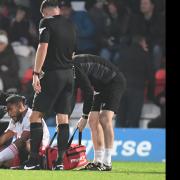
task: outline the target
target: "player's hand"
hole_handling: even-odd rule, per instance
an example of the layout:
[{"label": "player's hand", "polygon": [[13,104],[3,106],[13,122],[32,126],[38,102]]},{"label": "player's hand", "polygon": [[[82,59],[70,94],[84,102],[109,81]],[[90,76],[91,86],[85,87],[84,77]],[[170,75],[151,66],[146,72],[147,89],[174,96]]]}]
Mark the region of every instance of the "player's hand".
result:
[{"label": "player's hand", "polygon": [[78,120],[78,125],[77,126],[80,132],[82,132],[85,127],[87,123],[87,119],[85,119],[81,117],[79,121]]},{"label": "player's hand", "polygon": [[38,94],[41,92],[41,87],[39,77],[37,75],[33,75],[33,83],[32,84],[35,92]]}]

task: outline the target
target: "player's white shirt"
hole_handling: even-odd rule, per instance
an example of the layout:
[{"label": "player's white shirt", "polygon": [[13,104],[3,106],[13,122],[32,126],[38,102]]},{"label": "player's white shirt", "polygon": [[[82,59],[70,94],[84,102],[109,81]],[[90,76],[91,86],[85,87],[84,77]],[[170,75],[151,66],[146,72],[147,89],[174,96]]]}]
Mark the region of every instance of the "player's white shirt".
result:
[{"label": "player's white shirt", "polygon": [[[9,130],[13,131],[15,134],[15,136],[17,139],[21,137],[23,131],[30,131],[30,123],[29,118],[32,112],[32,111],[29,107],[28,109],[22,121],[23,122],[17,122],[15,123],[13,119],[10,120],[8,128],[7,127],[6,131]],[[44,120],[42,120],[43,132],[42,146],[46,146],[45,147],[49,144],[50,138],[50,136],[48,128]]]}]

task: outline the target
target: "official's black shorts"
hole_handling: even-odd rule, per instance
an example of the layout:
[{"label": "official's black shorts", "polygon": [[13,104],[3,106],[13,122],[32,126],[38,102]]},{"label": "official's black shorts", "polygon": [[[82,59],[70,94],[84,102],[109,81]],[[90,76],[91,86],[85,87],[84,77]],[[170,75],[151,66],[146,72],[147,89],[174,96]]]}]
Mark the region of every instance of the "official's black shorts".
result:
[{"label": "official's black shorts", "polygon": [[37,94],[35,94],[32,107],[33,110],[36,111],[47,113],[53,112],[63,114],[69,114],[71,110],[71,104],[74,86],[73,70],[71,69],[67,69],[61,70],[63,69],[59,70],[56,70],[45,73],[44,77],[40,80],[41,86],[41,93]]},{"label": "official's black shorts", "polygon": [[120,101],[125,89],[126,85],[125,78],[113,81],[106,86],[103,90],[99,92],[95,92],[94,98],[92,106],[91,111],[96,111],[105,110],[114,111],[112,112],[117,113],[119,107]]}]

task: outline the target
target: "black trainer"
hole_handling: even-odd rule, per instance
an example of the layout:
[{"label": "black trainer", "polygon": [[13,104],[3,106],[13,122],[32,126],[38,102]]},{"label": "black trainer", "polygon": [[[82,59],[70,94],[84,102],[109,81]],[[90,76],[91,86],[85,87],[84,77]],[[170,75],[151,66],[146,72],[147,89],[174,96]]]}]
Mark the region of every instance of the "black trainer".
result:
[{"label": "black trainer", "polygon": [[112,165],[107,165],[103,164],[102,168],[101,166],[101,171],[111,171],[112,169]]},{"label": "black trainer", "polygon": [[83,168],[79,170],[88,170],[97,171],[101,171],[101,169],[103,166],[103,164],[99,162],[91,162],[89,163]]},{"label": "black trainer", "polygon": [[64,166],[61,164],[59,165],[54,165],[56,166],[52,169],[55,170],[64,170]]},{"label": "black trainer", "polygon": [[30,156],[29,160],[25,161],[23,164],[23,165],[22,169],[27,170],[40,170],[40,164],[38,160],[36,159],[38,158],[34,159],[36,158],[31,158]]}]

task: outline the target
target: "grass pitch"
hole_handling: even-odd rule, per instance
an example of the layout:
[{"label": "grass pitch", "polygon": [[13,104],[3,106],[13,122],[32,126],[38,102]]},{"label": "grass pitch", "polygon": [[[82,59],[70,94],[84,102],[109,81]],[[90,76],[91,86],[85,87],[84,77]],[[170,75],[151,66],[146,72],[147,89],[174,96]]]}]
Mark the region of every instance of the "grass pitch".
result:
[{"label": "grass pitch", "polygon": [[101,172],[83,171],[79,171],[75,170],[71,171],[53,171],[45,170],[36,171],[14,170],[0,170],[0,179],[3,180],[95,180],[147,180],[165,180],[165,163],[160,163],[128,162],[114,162],[113,165],[113,170],[110,172]]}]

